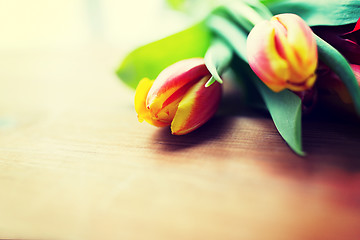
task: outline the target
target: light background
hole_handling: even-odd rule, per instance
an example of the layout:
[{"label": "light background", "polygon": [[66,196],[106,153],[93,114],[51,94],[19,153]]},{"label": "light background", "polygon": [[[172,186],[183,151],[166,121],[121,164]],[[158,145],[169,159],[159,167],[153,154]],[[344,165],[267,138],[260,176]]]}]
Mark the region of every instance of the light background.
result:
[{"label": "light background", "polygon": [[100,44],[123,50],[128,51],[135,47],[176,32],[184,28],[190,24],[189,18],[179,13],[171,11],[164,0],[133,0],[129,1],[121,0],[11,0],[0,0],[0,50],[47,49],[56,49],[86,47]]},{"label": "light background", "polygon": [[133,106],[133,92],[122,86],[114,71],[123,56],[135,47],[176,32],[192,23],[192,19],[169,10],[161,0],[0,0],[0,191],[0,239],[117,239],[173,239],[268,239],[285,240],[322,239],[358,239],[360,229],[359,198],[360,174],[343,171],[355,164],[359,138],[352,125],[344,126],[333,123],[307,122],[304,138],[309,155],[306,159],[295,156],[279,136],[270,118],[246,116],[226,116],[218,118],[196,134],[174,139],[165,128],[162,132],[147,124],[138,123]]}]

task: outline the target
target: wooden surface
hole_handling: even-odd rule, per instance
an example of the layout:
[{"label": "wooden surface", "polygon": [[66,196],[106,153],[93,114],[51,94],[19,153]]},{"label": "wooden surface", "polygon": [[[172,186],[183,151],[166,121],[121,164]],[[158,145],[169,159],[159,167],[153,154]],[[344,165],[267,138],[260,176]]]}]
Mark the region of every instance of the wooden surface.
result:
[{"label": "wooden surface", "polygon": [[133,92],[122,84],[115,76],[114,71],[122,56],[122,52],[104,47],[85,48],[76,50],[28,51],[2,51],[0,58],[0,238],[43,239],[208,239],[284,240],[360,239],[360,132],[358,122],[340,122],[329,120],[304,119],[303,128],[304,147],[308,156],[304,158],[294,155],[277,133],[271,120],[265,113],[242,114],[237,105],[237,98],[227,97],[217,116],[202,128],[186,136],[171,136],[168,129],[160,129],[138,122],[133,107]]}]

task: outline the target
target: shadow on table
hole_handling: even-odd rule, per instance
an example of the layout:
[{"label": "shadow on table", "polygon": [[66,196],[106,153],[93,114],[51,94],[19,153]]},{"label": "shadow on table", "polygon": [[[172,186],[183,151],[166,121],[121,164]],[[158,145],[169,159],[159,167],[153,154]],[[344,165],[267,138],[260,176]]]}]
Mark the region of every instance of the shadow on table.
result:
[{"label": "shadow on table", "polygon": [[339,122],[328,122],[315,118],[303,121],[302,133],[303,139],[303,149],[307,156],[301,157],[294,154],[286,158],[276,159],[267,159],[262,161],[276,172],[281,172],[287,175],[305,175],[310,176],[319,173],[317,172],[338,170],[352,174],[360,173],[360,129],[357,125],[358,123],[349,121],[349,122],[339,124]]},{"label": "shadow on table", "polygon": [[[300,186],[307,186],[311,195],[311,191],[319,191],[330,200],[331,199],[343,206],[352,206],[360,210],[360,129],[357,121],[346,121],[342,122],[339,120],[329,121],[325,121],[326,115],[304,119],[303,124],[303,147],[307,155],[303,157],[298,156],[290,150],[284,141],[274,141],[274,136],[268,139],[262,139],[262,144],[267,144],[274,147],[273,149],[262,147],[255,151],[243,151],[237,160],[241,166],[243,159],[251,159],[251,162],[267,173],[290,182],[295,182]],[[153,138],[156,143],[160,145],[159,150],[166,152],[176,152],[206,144],[211,149],[219,144],[224,143],[224,138],[231,136],[235,137],[230,131],[239,126],[239,122],[242,117],[248,117],[256,119],[261,118],[269,118],[269,116],[263,113],[257,114],[247,113],[243,115],[221,114],[216,116],[203,126],[191,133],[183,136],[172,136],[168,128],[160,129],[154,134]],[[275,127],[271,124],[266,123],[266,127],[274,127],[267,134],[277,134]],[[256,141],[250,141],[246,144],[256,144]],[[230,161],[234,161],[233,157]]]},{"label": "shadow on table", "polygon": [[226,133],[228,131],[231,129],[230,127],[235,119],[222,116],[215,116],[202,126],[194,131],[186,135],[178,136],[171,135],[169,128],[164,128],[160,129],[155,133],[153,138],[156,143],[162,145],[161,150],[169,152],[176,151],[180,151],[184,149],[189,148],[200,145],[205,144],[213,143],[219,141]]}]

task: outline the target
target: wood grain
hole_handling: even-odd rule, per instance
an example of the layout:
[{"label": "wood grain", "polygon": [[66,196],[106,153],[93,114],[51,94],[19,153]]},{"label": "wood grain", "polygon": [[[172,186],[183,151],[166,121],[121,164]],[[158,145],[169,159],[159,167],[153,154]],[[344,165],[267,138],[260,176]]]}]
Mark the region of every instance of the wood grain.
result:
[{"label": "wood grain", "polygon": [[186,136],[171,136],[168,129],[160,129],[138,122],[133,107],[133,92],[119,82],[113,72],[122,55],[122,51],[102,46],[88,48],[73,50],[5,52],[0,53],[0,190],[0,238],[43,239],[245,239],[249,240],[360,239],[360,130],[356,121],[340,121],[323,118],[304,119],[303,129],[304,147],[308,157],[298,157],[289,149],[277,133],[271,120],[266,113],[242,111],[238,105],[238,99],[230,94],[226,96],[218,115],[203,127]]}]

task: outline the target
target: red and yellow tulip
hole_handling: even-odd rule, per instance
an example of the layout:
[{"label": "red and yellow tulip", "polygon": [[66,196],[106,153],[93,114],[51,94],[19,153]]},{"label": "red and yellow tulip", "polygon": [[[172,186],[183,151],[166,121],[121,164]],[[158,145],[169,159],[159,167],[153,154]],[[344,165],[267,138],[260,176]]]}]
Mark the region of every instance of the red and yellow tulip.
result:
[{"label": "red and yellow tulip", "polygon": [[318,58],[317,53],[317,46],[310,27],[298,16],[294,14],[280,14],[271,18],[271,20],[258,23],[251,31],[248,37],[247,44],[247,55],[250,66],[259,78],[271,89],[276,92],[280,91],[287,88],[293,91],[302,91],[311,88],[316,80],[316,76],[315,72],[317,65]]},{"label": "red and yellow tulip", "polygon": [[209,87],[205,87],[206,82],[210,79],[211,75],[206,66],[202,58],[193,58],[180,61],[164,69],[154,81],[146,78],[142,79],[137,87],[135,95],[135,108],[140,122],[145,121],[157,127],[162,127],[171,125],[172,134],[177,135],[181,135],[186,134],[198,128],[211,118],[215,113],[219,104],[221,96],[221,84],[216,82]]}]

